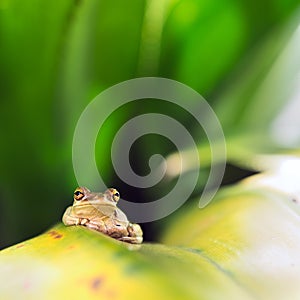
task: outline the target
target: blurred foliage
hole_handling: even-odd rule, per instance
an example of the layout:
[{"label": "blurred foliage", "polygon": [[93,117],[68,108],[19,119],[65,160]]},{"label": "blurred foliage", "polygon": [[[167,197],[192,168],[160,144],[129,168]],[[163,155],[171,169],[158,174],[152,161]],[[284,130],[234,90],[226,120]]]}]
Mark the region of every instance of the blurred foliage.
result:
[{"label": "blurred foliage", "polygon": [[[299,259],[299,156],[300,140],[298,116],[299,102],[300,38],[298,0],[251,1],[166,0],[130,1],[67,1],[56,2],[0,0],[0,85],[1,89],[0,206],[0,243],[3,247],[44,231],[59,220],[66,206],[70,204],[73,189],[77,185],[72,166],[72,139],[77,120],[85,107],[98,93],[119,82],[140,76],[161,76],[177,80],[190,86],[203,95],[212,106],[220,120],[225,133],[228,153],[227,181],[232,182],[247,175],[248,170],[264,171],[230,187],[223,187],[211,204],[204,209],[195,209],[208,169],[211,157],[207,139],[197,140],[203,171],[194,194],[196,201],[190,201],[172,215],[153,224],[142,224],[146,241],[159,241],[164,244],[127,245],[83,228],[56,226],[46,233],[1,252],[2,293],[19,298],[24,296],[44,297],[46,290],[62,298],[62,291],[75,297],[96,296],[138,299],[142,296],[181,299],[221,298],[240,299],[294,299],[298,297]],[[96,157],[99,169],[107,184],[119,188],[125,199],[153,200],[158,193],[168,191],[174,182],[163,181],[147,191],[128,186],[118,178],[113,169],[110,154],[112,141],[118,129],[131,117],[148,112],[164,113],[179,120],[196,136],[203,132],[186,111],[147,98],[142,104],[135,101],[115,111],[100,130],[96,148]],[[137,141],[132,150],[131,161],[133,169],[140,174],[148,174],[148,157],[155,153],[167,154],[175,169],[180,162],[172,144],[165,139],[149,135]],[[191,159],[188,148],[184,154],[187,182],[191,171],[200,167]],[[121,148],[118,156],[124,157]]]},{"label": "blurred foliage", "polygon": [[[48,2],[37,0],[20,1],[16,0],[0,0],[0,65],[1,107],[0,132],[2,137],[0,151],[1,162],[0,187],[1,206],[0,219],[1,246],[9,245],[40,232],[59,220],[65,207],[70,204],[72,191],[77,184],[73,172],[71,154],[73,132],[81,112],[93,97],[106,88],[121,81],[140,76],[162,76],[177,80],[189,85],[205,97],[216,110],[226,134],[239,136],[232,143],[234,149],[245,149],[244,144],[237,142],[255,125],[255,132],[260,132],[266,124],[260,120],[270,121],[279,110],[269,110],[268,119],[263,114],[258,118],[257,113],[266,111],[265,107],[274,105],[269,97],[254,98],[252,94],[267,75],[267,71],[297,25],[295,20],[298,0],[256,1],[211,1],[203,0],[163,1],[155,0],[149,1],[133,0],[129,3],[122,1],[74,1]],[[97,157],[101,171],[108,185],[119,185],[110,161],[110,142],[119,126],[124,120],[140,111],[139,105],[131,105],[112,116],[101,134],[102,142],[97,148]],[[146,140],[136,151],[134,168],[143,169],[145,154],[153,149]],[[139,192],[121,184],[121,191],[128,200]],[[172,151],[163,140],[150,144],[160,148],[162,154]],[[183,114],[181,118],[191,127],[188,118]],[[157,110],[155,103],[148,106],[150,110]],[[250,103],[260,103],[255,111]],[[260,149],[259,142],[251,146],[255,149]],[[156,239],[151,231],[147,239]],[[267,141],[264,136],[259,141]]]}]

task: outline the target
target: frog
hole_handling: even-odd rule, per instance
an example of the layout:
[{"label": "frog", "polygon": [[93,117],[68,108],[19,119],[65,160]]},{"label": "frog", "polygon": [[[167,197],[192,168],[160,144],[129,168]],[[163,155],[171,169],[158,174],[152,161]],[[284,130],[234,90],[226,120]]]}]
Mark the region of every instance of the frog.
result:
[{"label": "frog", "polygon": [[143,233],[139,224],[134,224],[128,221],[127,217],[123,211],[116,206],[120,198],[120,193],[114,188],[109,188],[103,193],[91,192],[87,187],[79,187],[75,189],[73,196],[74,201],[72,206],[67,207],[62,219],[63,223],[67,226],[84,226],[89,229],[98,231],[120,241],[135,244],[141,244],[143,240]]}]

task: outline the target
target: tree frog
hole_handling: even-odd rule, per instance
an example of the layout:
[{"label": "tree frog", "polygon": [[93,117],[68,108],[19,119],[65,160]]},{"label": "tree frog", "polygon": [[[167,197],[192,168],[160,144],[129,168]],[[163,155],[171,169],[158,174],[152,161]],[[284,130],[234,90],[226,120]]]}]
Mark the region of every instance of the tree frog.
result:
[{"label": "tree frog", "polygon": [[84,187],[78,187],[74,192],[74,200],[73,205],[68,207],[65,212],[62,219],[63,223],[67,226],[78,225],[86,226],[88,228],[101,232],[121,241],[136,244],[142,243],[143,239],[143,233],[139,225],[130,223],[124,213],[116,206],[120,198],[120,194],[116,189],[112,188],[107,189],[104,193],[95,193]]}]

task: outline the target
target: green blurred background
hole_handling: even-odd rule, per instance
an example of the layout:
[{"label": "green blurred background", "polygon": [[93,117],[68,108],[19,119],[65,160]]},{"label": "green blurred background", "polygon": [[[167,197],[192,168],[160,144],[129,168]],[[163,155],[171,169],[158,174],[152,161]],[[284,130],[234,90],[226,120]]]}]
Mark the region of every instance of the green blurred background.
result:
[{"label": "green blurred background", "polygon": [[[0,0],[0,93],[1,97],[0,198],[0,246],[4,247],[37,234],[59,221],[66,206],[72,202],[72,192],[77,185],[72,166],[72,139],[76,123],[83,109],[95,96],[106,88],[125,80],[143,76],[159,76],[174,79],[190,86],[206,98],[215,110],[221,120],[226,136],[233,139],[228,155],[234,158],[234,146],[239,145],[239,141],[256,131],[264,132],[271,119],[277,114],[288,99],[270,103],[270,99],[278,92],[278,84],[263,98],[257,97],[255,93],[271,68],[274,61],[285,47],[299,21],[298,12],[299,1],[293,0],[240,1],[236,0],[190,0],[176,1],[154,0],[150,1],[136,0],[127,1],[75,0],[52,1],[32,0]],[[118,187],[125,199],[141,198],[151,202],[151,193],[136,189],[121,182],[114,173],[110,158],[110,145],[115,132],[129,118],[143,112],[168,112],[173,110],[149,101],[142,108],[133,103],[117,111],[107,122],[101,133],[106,142],[97,146],[97,158],[102,175],[108,185]],[[147,172],[147,158],[153,151],[168,154],[175,150],[173,146],[160,137],[146,136],[134,148],[133,168],[142,175]],[[226,172],[225,183],[235,181],[246,174],[231,166]],[[147,223],[144,227],[147,241],[155,240],[159,227]],[[198,130],[183,111],[176,114],[185,125],[194,131]],[[282,75],[286,80],[293,79],[296,71],[288,68]],[[266,143],[251,143],[252,151],[265,147]]]}]

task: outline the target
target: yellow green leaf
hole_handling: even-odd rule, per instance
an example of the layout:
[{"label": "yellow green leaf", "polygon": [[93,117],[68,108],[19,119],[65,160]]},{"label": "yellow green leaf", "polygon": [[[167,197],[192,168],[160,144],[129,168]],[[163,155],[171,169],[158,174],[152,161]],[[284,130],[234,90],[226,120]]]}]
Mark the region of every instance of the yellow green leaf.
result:
[{"label": "yellow green leaf", "polygon": [[299,299],[300,291],[298,282],[300,274],[300,235],[299,200],[286,193],[265,187],[256,187],[253,180],[251,185],[244,183],[228,189],[224,189],[212,203],[202,209],[198,208],[196,203],[191,209],[180,216],[172,223],[162,239],[165,244],[188,247],[193,249],[209,260],[217,264],[220,269],[229,274],[242,286],[247,290],[257,299]]},{"label": "yellow green leaf", "polygon": [[184,249],[154,244],[133,245],[119,242],[96,232],[92,232],[83,227],[69,227],[59,224],[40,236],[16,245],[1,251],[0,262],[1,272],[0,297],[6,299],[125,299],[219,299],[225,295],[238,299],[252,299],[244,288],[239,286],[231,275],[219,269],[216,264],[191,249]]}]

